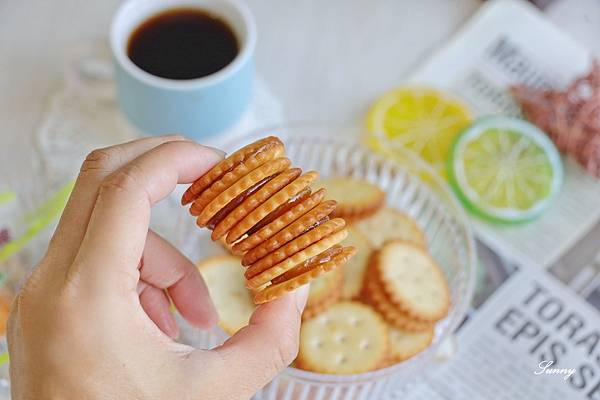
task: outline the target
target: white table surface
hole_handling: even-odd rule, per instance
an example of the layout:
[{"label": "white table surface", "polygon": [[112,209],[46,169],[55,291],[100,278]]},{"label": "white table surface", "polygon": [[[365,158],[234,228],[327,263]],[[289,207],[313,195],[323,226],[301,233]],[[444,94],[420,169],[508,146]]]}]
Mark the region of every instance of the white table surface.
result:
[{"label": "white table surface", "polygon": [[[382,92],[400,83],[409,71],[431,51],[444,42],[480,5],[479,0],[247,0],[257,20],[259,35],[256,59],[259,73],[271,90],[281,101],[288,120],[328,120],[339,121],[360,120],[371,102]],[[111,17],[120,0],[85,1],[77,0],[2,0],[0,4],[0,188],[6,173],[20,171],[24,179],[33,179],[37,172],[31,168],[36,129],[50,93],[61,84],[64,55],[67,48],[83,39],[106,37]],[[600,0],[557,0],[546,12],[557,25],[600,55]],[[594,237],[600,237],[599,226]],[[596,249],[595,240],[590,248]]]},{"label": "white table surface", "polygon": [[[259,73],[282,103],[288,120],[325,120],[344,121],[361,119],[367,107],[381,92],[401,82],[408,71],[460,26],[479,6],[480,0],[411,0],[383,1],[361,0],[349,2],[344,0],[303,1],[248,0],[257,21],[259,36],[256,59]],[[59,85],[65,49],[82,39],[106,36],[111,16],[120,0],[87,1],[69,0],[6,0],[0,2],[0,160],[0,174],[14,168],[23,171],[25,180],[30,169],[35,129],[45,107],[49,93]],[[549,10],[550,17],[576,37],[599,49],[600,45],[594,38],[600,37],[600,3],[594,0],[559,0]]]}]

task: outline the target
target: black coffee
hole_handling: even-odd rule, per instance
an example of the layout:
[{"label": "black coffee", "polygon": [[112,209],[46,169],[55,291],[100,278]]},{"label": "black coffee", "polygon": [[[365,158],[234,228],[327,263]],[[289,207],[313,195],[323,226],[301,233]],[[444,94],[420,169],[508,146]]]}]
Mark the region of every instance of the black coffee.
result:
[{"label": "black coffee", "polygon": [[239,50],[238,41],[233,31],[222,19],[203,10],[188,8],[180,8],[167,11],[154,16],[142,23],[130,36],[127,47],[128,56],[137,66],[155,76],[171,79],[183,80],[203,77],[219,71],[233,61]]}]

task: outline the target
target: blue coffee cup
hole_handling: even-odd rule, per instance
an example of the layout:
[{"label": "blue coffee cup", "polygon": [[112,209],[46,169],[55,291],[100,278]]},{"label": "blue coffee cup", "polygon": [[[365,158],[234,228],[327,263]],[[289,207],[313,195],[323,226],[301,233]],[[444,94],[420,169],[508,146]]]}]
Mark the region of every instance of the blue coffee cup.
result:
[{"label": "blue coffee cup", "polygon": [[[238,121],[251,100],[254,71],[254,63],[253,58],[256,40],[256,30],[253,18],[247,6],[234,0],[127,0],[118,10],[113,19],[110,38],[115,67],[115,75],[119,106],[127,118],[145,134],[179,133],[191,138],[199,140],[224,131]],[[168,79],[152,75],[135,65],[127,55],[127,43],[133,31],[149,18],[164,11],[178,8],[199,8],[223,19],[231,27],[239,41],[240,47],[238,54],[230,64],[213,74],[196,79],[182,80]]]}]

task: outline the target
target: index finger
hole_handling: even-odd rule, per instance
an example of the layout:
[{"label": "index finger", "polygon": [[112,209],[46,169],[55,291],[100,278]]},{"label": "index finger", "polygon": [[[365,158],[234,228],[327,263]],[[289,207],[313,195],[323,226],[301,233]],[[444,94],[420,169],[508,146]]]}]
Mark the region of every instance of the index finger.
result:
[{"label": "index finger", "polygon": [[95,150],[88,155],[82,166],[81,170],[67,204],[64,210],[50,244],[48,251],[56,261],[53,267],[61,266],[65,269],[71,264],[76,255],[87,228],[87,224],[94,206],[98,189],[103,179],[122,166],[151,149],[167,141],[184,140],[182,136],[172,135],[166,136],[148,137],[117,145]]},{"label": "index finger", "polygon": [[83,279],[91,279],[99,284],[107,283],[112,287],[124,287],[135,291],[139,277],[138,264],[143,252],[145,242],[148,231],[151,207],[172,192],[178,183],[190,183],[203,174],[222,158],[222,154],[194,142],[176,141],[162,144],[145,153],[119,169],[104,180],[100,187],[95,205],[80,249],[67,276],[69,280],[80,273]]}]

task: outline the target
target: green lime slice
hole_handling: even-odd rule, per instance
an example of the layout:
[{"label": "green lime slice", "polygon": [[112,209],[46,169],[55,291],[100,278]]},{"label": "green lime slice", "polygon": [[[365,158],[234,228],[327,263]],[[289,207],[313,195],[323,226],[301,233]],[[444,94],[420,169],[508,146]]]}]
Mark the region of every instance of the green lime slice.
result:
[{"label": "green lime slice", "polygon": [[514,223],[529,221],[538,216],[547,208],[559,191],[562,183],[563,175],[562,161],[556,148],[549,138],[537,127],[521,119],[505,117],[486,117],[476,121],[457,136],[451,149],[448,161],[449,182],[456,194],[471,212],[487,220],[495,222]]}]

